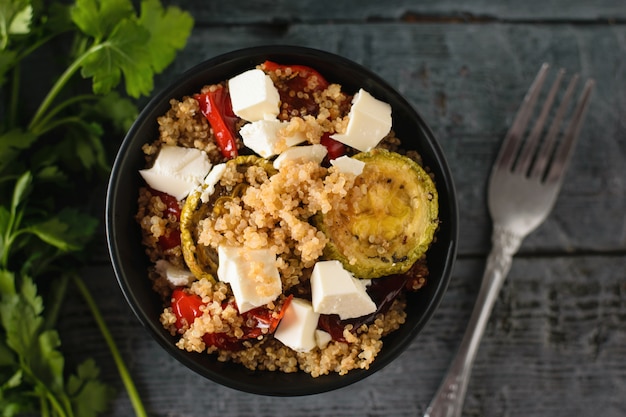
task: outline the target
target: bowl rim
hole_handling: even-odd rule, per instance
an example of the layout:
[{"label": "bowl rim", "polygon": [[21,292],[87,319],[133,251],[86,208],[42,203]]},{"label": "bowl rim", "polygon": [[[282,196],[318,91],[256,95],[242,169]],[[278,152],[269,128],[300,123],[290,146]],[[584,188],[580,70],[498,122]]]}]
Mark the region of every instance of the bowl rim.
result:
[{"label": "bowl rim", "polygon": [[[290,45],[264,45],[239,49],[212,57],[195,65],[177,77],[147,102],[122,141],[115,158],[108,183],[106,196],[105,231],[108,250],[116,279],[127,303],[142,325],[166,352],[191,370],[219,384],[241,391],[255,394],[275,396],[296,396],[316,394],[341,388],[359,381],[383,368],[400,355],[417,336],[430,319],[439,305],[450,281],[458,244],[458,201],[452,175],[442,149],[433,132],[414,107],[400,93],[377,74],[360,64],[332,52],[306,47]],[[234,380],[221,372],[209,369],[192,356],[197,354],[178,349],[164,331],[157,318],[150,317],[142,307],[122,264],[123,256],[116,242],[117,217],[114,209],[117,205],[118,197],[116,191],[124,179],[121,172],[130,157],[128,150],[138,134],[151,119],[155,108],[174,97],[174,91],[187,80],[195,78],[213,68],[227,65],[231,62],[250,60],[251,68],[261,62],[260,56],[294,56],[294,62],[299,57],[329,61],[361,73],[378,86],[393,95],[418,124],[432,153],[431,165],[436,165],[441,173],[436,179],[446,192],[448,199],[449,242],[441,248],[445,256],[443,268],[433,291],[435,296],[428,300],[428,306],[412,329],[392,345],[384,344],[385,358],[377,357],[367,370],[355,369],[342,376],[331,375],[314,378],[306,374],[313,381],[305,387],[286,385],[280,389],[272,388],[270,384],[256,384],[254,377],[248,378],[244,374],[260,372],[270,380],[275,379],[271,374],[296,375],[269,371],[242,371],[242,380]],[[202,353],[205,357],[215,356]]]}]

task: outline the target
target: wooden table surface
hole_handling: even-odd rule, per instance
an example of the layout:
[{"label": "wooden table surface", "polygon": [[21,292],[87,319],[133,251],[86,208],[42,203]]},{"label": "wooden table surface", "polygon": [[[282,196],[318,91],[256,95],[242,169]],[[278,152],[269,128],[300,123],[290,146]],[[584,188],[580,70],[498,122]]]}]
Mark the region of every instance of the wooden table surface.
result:
[{"label": "wooden table surface", "polygon": [[[308,417],[363,416],[422,416],[460,341],[479,286],[488,249],[491,225],[485,203],[486,181],[494,156],[525,92],[543,61],[595,78],[597,84],[576,153],[553,212],[540,228],[525,240],[497,302],[478,353],[465,403],[464,416],[622,417],[626,415],[626,4],[625,0],[424,0],[323,0],[301,2],[282,0],[176,1],[193,15],[197,23],[186,49],[180,53],[175,63],[157,79],[157,91],[191,66],[219,54],[244,47],[268,44],[304,45],[337,53],[369,67],[405,95],[432,127],[448,158],[458,191],[461,226],[459,253],[449,288],[440,307],[423,332],[394,363],[357,384],[332,392],[299,398],[275,398],[242,393],[206,380],[168,356],[133,316],[118,287],[107,256],[103,237],[92,266],[83,271],[152,417],[233,416],[237,417],[278,416]],[[111,357],[86,307],[79,304],[66,307],[60,325],[64,351],[76,361],[93,356],[103,369],[103,379],[118,390],[109,416],[128,417],[135,415]]]}]

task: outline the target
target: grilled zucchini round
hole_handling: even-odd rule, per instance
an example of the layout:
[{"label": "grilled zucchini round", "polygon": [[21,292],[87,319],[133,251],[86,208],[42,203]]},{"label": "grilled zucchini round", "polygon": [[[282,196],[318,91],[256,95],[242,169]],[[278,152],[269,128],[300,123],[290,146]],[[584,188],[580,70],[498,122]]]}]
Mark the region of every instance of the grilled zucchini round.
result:
[{"label": "grilled zucchini round", "polygon": [[[199,224],[201,220],[214,216],[218,216],[223,212],[225,203],[236,197],[241,197],[248,185],[244,177],[244,181],[229,189],[216,185],[215,190],[206,203],[201,200],[202,190],[195,191],[188,196],[181,211],[180,222],[182,252],[185,263],[195,277],[199,279],[204,278],[214,282],[217,271],[218,261],[218,255],[215,249],[198,243],[199,233]],[[270,162],[265,159],[255,156],[249,155],[247,156],[240,156],[227,162],[227,164],[235,164],[238,171],[244,173],[248,167],[256,165],[262,167],[270,176],[277,172]]]},{"label": "grilled zucchini round", "polygon": [[424,255],[431,243],[438,225],[438,194],[433,180],[421,166],[409,158],[400,154],[381,149],[375,149],[369,152],[357,154],[353,157],[366,163],[363,171],[357,178],[354,186],[349,190],[345,203],[339,208],[317,217],[317,227],[325,233],[329,240],[324,252],[325,257],[341,261],[345,268],[360,278],[376,278],[405,272],[419,259]]}]

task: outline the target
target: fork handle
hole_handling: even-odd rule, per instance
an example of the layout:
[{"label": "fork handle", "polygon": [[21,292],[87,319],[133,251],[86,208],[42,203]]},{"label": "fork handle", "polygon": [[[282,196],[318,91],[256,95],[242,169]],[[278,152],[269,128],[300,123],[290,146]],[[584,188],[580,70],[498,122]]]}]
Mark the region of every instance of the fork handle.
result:
[{"label": "fork handle", "polygon": [[460,417],[474,359],[489,318],[492,309],[504,281],[510,269],[513,256],[519,248],[523,237],[513,233],[505,228],[498,225],[494,225],[492,236],[492,248],[488,256],[482,282],[475,305],[469,320],[468,325],[457,352],[440,387],[426,410],[425,417]]}]

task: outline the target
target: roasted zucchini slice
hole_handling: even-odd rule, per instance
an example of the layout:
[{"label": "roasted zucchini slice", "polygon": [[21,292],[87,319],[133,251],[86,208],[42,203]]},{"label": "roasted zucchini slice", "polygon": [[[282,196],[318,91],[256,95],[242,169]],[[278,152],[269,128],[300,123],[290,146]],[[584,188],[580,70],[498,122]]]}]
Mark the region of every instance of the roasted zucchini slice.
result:
[{"label": "roasted zucchini slice", "polygon": [[197,279],[205,278],[210,281],[215,282],[214,276],[217,270],[217,252],[211,248],[206,246],[197,244],[199,234],[198,225],[201,220],[207,217],[211,214],[212,210],[211,206],[202,203],[200,190],[190,194],[187,198],[182,210],[180,218],[181,241],[183,257],[187,266]]},{"label": "roasted zucchini slice", "polygon": [[[201,220],[213,216],[217,217],[223,212],[225,203],[236,197],[241,197],[248,185],[244,176],[243,181],[230,189],[217,185],[215,191],[206,203],[201,200],[202,190],[195,191],[188,196],[182,209],[180,218],[181,242],[184,261],[195,277],[199,279],[204,278],[214,282],[217,271],[218,261],[217,250],[198,243],[200,230],[198,226]],[[244,173],[250,166],[258,166],[264,169],[270,176],[277,172],[268,160],[255,156],[249,155],[247,156],[240,156],[227,162],[227,164],[235,164],[239,172]]]},{"label": "roasted zucchini slice", "polygon": [[317,216],[317,226],[330,238],[323,254],[328,258],[340,260],[345,268],[360,278],[374,278],[406,272],[419,259],[424,255],[431,243],[438,225],[438,194],[433,180],[421,166],[409,158],[400,154],[381,149],[375,149],[369,152],[357,154],[353,157],[365,163],[364,170],[357,178],[355,184],[349,191],[345,199],[345,204],[323,215]]}]

